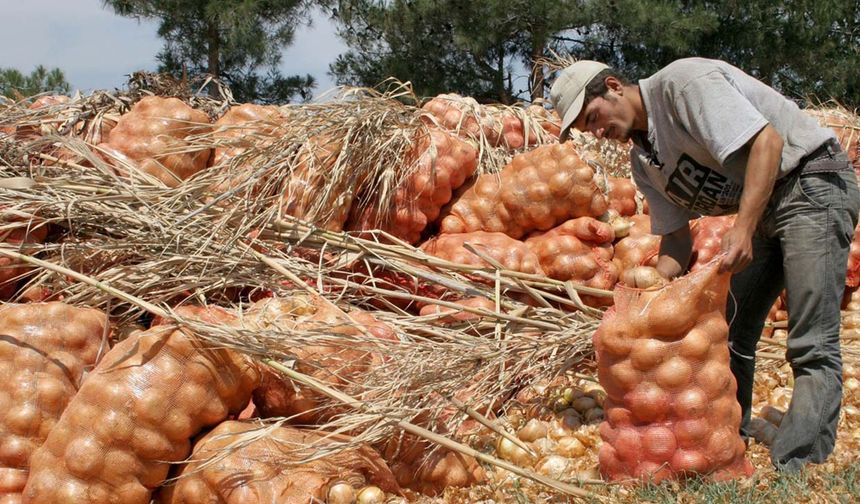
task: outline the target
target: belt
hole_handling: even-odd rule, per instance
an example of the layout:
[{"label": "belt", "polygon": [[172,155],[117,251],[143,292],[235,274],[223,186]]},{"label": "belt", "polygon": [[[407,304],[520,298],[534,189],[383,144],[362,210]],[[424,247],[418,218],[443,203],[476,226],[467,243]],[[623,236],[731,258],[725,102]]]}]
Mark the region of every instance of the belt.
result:
[{"label": "belt", "polygon": [[833,157],[842,150],[841,146],[835,138],[830,138],[818,147],[808,154],[801,158],[798,164],[798,167],[803,167],[811,161],[820,159],[826,156]]},{"label": "belt", "polygon": [[774,186],[775,190],[789,180],[793,178],[804,174],[836,172],[850,169],[851,166],[847,159],[837,159],[837,155],[843,152],[840,143],[834,138],[830,138],[811,152],[801,158],[796,167],[784,176],[778,179]]}]

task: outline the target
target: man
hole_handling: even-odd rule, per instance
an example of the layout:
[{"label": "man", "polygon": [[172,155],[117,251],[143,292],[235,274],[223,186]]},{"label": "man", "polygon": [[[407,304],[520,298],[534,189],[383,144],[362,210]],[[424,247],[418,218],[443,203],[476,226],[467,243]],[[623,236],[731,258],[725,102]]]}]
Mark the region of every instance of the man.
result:
[{"label": "man", "polygon": [[776,91],[726,62],[696,58],[678,60],[634,86],[605,64],[582,60],[563,70],[553,85],[550,98],[562,119],[562,142],[572,127],[622,142],[632,139],[631,160],[634,181],[649,203],[652,232],[662,236],[657,269],[668,279],[682,274],[688,266],[692,243],[688,221],[699,216],[738,212],[735,224],[723,237],[721,270],[733,272],[727,315],[730,325],[731,367],[738,383],[738,398],[743,414],[741,433],[746,436],[751,413],[755,349],[768,311],[781,290],[786,289],[790,328],[786,356],[792,367],[795,382],[792,400],[771,447],[771,459],[779,470],[797,471],[807,463],[822,463],[834,448],[842,391],[842,366],[839,341],[840,303],[844,287],[848,249],[857,221],[860,202],[855,174],[831,130],[824,128]]}]

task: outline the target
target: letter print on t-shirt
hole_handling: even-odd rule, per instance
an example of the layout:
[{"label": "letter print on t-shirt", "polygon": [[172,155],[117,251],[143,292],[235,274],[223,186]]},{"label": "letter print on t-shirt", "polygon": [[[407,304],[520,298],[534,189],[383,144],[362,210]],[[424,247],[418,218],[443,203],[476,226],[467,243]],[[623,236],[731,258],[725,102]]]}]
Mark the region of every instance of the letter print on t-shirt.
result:
[{"label": "letter print on t-shirt", "polygon": [[698,163],[686,154],[682,154],[678,161],[676,169],[669,176],[665,189],[666,194],[673,202],[682,207],[703,215],[721,215],[735,211],[738,205],[742,187],[725,176],[709,168]]}]

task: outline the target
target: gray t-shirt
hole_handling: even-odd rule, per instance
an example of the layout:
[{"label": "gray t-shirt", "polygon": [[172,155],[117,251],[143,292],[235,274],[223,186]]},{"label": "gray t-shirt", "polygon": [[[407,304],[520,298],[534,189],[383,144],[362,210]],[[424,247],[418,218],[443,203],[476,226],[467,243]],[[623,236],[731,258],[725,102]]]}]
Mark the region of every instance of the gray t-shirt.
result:
[{"label": "gray t-shirt", "polygon": [[784,142],[778,177],[784,176],[797,166],[802,158],[835,136],[832,130],[819,126],[816,120],[799,109],[797,105],[763,83],[725,62],[700,58],[689,58],[676,61],[639,83],[648,118],[647,140],[651,146],[650,154],[637,142],[630,152],[634,181],[649,202],[652,233],[663,235],[679,229],[691,219],[704,215],[721,215],[737,211],[741,194],[749,151],[747,142],[769,123],[777,130]]}]

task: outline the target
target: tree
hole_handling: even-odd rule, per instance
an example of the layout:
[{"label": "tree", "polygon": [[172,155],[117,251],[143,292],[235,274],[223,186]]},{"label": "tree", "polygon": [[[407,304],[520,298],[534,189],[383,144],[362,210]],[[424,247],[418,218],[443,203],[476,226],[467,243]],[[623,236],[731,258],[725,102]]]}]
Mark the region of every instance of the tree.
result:
[{"label": "tree", "polygon": [[[562,2],[513,0],[472,2],[463,0],[328,0],[340,34],[350,48],[330,68],[339,83],[373,85],[390,76],[412,81],[416,92],[424,96],[447,92],[466,94],[483,101],[509,102],[517,98],[540,98],[545,94],[547,70],[532,63],[554,52],[608,62],[635,80],[647,76],[676,59],[693,55],[727,60],[793,98],[814,95],[821,99],[834,98],[850,107],[860,107],[860,11],[855,2],[840,0],[757,0],[724,2],[712,0],[581,0]],[[518,84],[513,74],[522,74],[531,69],[528,85]]]},{"label": "tree", "polygon": [[104,0],[103,4],[112,8],[119,15],[141,19],[160,19],[158,33],[166,42],[157,58],[160,63],[159,71],[168,72],[179,78],[185,71],[191,74],[209,74],[228,83],[237,101],[271,103],[289,101],[297,95],[304,99],[309,98],[315,83],[312,76],[283,76],[277,67],[281,60],[280,50],[292,42],[296,28],[301,24],[309,21],[309,3],[305,0]]},{"label": "tree", "polygon": [[545,56],[550,42],[549,35],[583,18],[577,2],[562,3],[545,0],[519,0],[483,2],[477,3],[465,0],[342,0],[326,2],[339,25],[339,34],[351,49],[340,57],[329,67],[339,83],[372,86],[391,76],[404,81],[411,81],[417,94],[426,96],[451,91],[472,96],[481,101],[510,103],[524,94],[533,98],[543,96],[543,71],[534,70],[531,82],[518,84],[525,89],[516,89],[511,77],[517,66],[532,67],[532,61],[539,56]]},{"label": "tree", "polygon": [[26,97],[48,92],[58,94],[70,94],[70,84],[66,81],[64,73],[58,68],[49,69],[39,64],[29,75],[25,75],[15,68],[0,68],[0,95],[10,97]]}]

